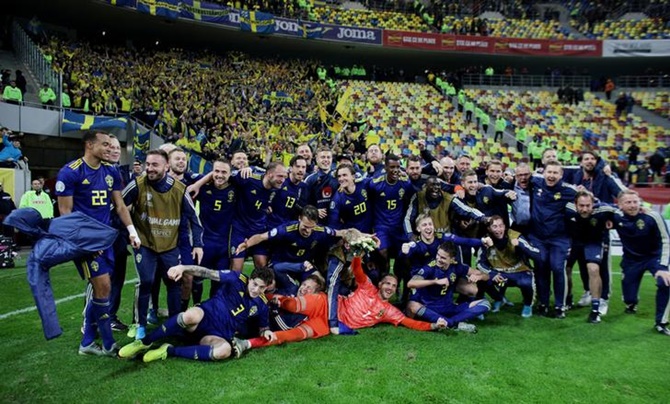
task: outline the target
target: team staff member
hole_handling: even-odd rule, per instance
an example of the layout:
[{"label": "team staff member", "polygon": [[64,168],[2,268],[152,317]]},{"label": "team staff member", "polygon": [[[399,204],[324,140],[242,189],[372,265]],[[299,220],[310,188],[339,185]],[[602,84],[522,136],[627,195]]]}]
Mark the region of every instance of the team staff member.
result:
[{"label": "team staff member", "polygon": [[179,233],[188,230],[187,226],[180,226],[183,221],[189,222],[191,228],[194,247],[192,253],[194,260],[199,263],[202,257],[202,227],[197,216],[191,199],[185,192],[185,185],[167,174],[168,168],[168,155],[162,150],[151,150],[147,154],[145,175],[134,180],[124,190],[123,197],[126,205],[133,207],[132,216],[143,244],[142,248],[135,252],[135,261],[139,279],[136,307],[136,317],[138,324],[135,337],[140,340],[145,336],[149,303],[152,285],[157,268],[163,277],[168,291],[168,309],[171,315],[176,315],[180,310],[181,289],[177,283],[167,277],[167,270],[179,263],[179,250],[177,244]]},{"label": "team staff member", "polygon": [[[504,220],[500,216],[494,215],[491,219],[487,228],[489,237],[483,239],[486,246],[481,252],[477,267],[480,271],[488,273],[491,282],[500,285],[516,286],[521,290],[523,301],[522,317],[527,318],[532,316],[532,305],[534,290],[534,278],[532,270],[527,263],[527,258],[536,258],[539,250],[526,241],[524,237],[519,233],[506,227]],[[492,312],[498,312],[503,304],[502,295],[494,301]]]},{"label": "team staff member", "polygon": [[539,257],[536,261],[535,273],[539,303],[539,312],[543,315],[548,314],[552,274],[554,283],[555,313],[555,318],[564,318],[566,310],[565,303],[567,295],[567,283],[565,266],[571,243],[566,227],[565,219],[567,203],[574,201],[577,192],[574,187],[562,181],[563,170],[561,164],[555,160],[550,160],[544,165],[543,178],[534,176],[531,180],[531,213],[529,242],[540,250]]},{"label": "team staff member", "polygon": [[567,221],[572,243],[567,268],[571,269],[574,263],[578,261],[580,268],[585,267],[587,271],[591,309],[588,319],[590,323],[599,323],[602,315],[606,314],[606,310],[601,310],[601,305],[606,307],[607,294],[605,287],[609,282],[605,284],[604,279],[609,279],[607,267],[602,265],[606,258],[603,240],[605,239],[604,233],[608,232],[607,225],[616,209],[612,206],[596,204],[593,195],[587,191],[578,191],[574,203],[567,204]]},{"label": "team staff member", "polygon": [[[107,225],[111,223],[111,209],[113,205],[122,222],[127,228],[131,245],[135,248],[140,248],[141,243],[121,195],[121,180],[117,170],[104,161],[109,158],[111,140],[107,132],[89,131],[83,135],[84,156],[64,166],[58,173],[56,187],[60,216],[75,212],[82,212]],[[96,257],[74,262],[82,278],[88,280],[93,288],[93,297],[90,305],[86,307],[84,331],[78,353],[85,355],[95,355],[116,356],[116,346],[112,333],[110,311],[110,295],[111,285],[110,274],[114,269],[113,248],[109,248]],[[95,344],[96,326],[103,341],[102,347]]]},{"label": "team staff member", "polygon": [[670,262],[670,237],[667,226],[661,217],[655,212],[641,210],[639,195],[634,191],[627,190],[620,193],[617,199],[621,213],[614,215],[614,227],[620,236],[623,247],[623,257],[621,262],[623,299],[626,306],[626,313],[635,314],[637,310],[639,288],[644,272],[649,269],[655,279],[657,288],[656,297],[656,303],[655,330],[663,335],[670,336],[668,325],[670,309],[670,273],[668,269]]}]

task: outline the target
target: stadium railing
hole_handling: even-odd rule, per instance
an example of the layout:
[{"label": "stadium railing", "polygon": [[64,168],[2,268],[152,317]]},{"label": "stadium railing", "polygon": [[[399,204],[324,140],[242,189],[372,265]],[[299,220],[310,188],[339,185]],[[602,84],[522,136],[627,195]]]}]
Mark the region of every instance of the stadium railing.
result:
[{"label": "stadium railing", "polygon": [[18,59],[25,64],[34,75],[40,86],[46,82],[56,93],[58,103],[60,104],[62,84],[62,74],[54,71],[51,65],[45,58],[39,47],[26,32],[16,20],[12,25],[12,39],[14,51]]},{"label": "stadium railing", "polygon": [[504,86],[527,87],[563,87],[567,86],[589,88],[592,80],[592,76],[581,76],[577,75],[569,76],[526,75],[512,75],[496,74],[488,76],[484,74],[465,74],[462,78],[462,85],[487,86]]},{"label": "stadium railing", "polygon": [[628,88],[647,88],[651,87],[656,88],[660,87],[665,88],[670,88],[670,75],[665,74],[663,75],[627,76],[618,76],[616,83],[619,88],[623,87]]}]

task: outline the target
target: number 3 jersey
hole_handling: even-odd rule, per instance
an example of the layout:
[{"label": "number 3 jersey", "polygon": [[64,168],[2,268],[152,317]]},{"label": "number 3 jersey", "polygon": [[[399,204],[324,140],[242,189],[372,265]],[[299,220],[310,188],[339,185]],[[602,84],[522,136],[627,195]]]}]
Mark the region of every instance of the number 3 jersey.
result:
[{"label": "number 3 jersey", "polygon": [[73,212],[81,212],[109,226],[112,201],[112,191],[122,191],[122,183],[118,170],[113,166],[104,162],[97,168],[90,167],[83,159],[79,158],[65,165],[58,173],[56,187],[56,196],[73,196]]}]

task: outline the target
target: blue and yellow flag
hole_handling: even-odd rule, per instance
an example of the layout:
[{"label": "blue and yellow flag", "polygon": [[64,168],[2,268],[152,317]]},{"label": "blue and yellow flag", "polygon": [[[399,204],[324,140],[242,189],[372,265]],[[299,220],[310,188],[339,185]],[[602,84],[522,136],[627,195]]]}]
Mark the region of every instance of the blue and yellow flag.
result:
[{"label": "blue and yellow flag", "polygon": [[149,149],[150,141],[150,135],[152,131],[150,130],[144,133],[142,133],[137,129],[134,138],[134,156],[135,160],[144,161],[146,160],[146,154]]},{"label": "blue and yellow flag", "polygon": [[203,174],[212,171],[212,163],[204,158],[200,155],[194,152],[190,151],[189,164],[189,169],[191,172]]},{"label": "blue and yellow flag", "polygon": [[62,123],[62,132],[67,132],[80,130],[83,131],[91,129],[102,129],[119,128],[126,129],[129,120],[125,117],[119,117],[115,118],[89,115],[76,113],[71,111],[65,111]]},{"label": "blue and yellow flag", "polygon": [[215,23],[224,23],[230,21],[230,8],[218,4],[195,0],[182,0],[180,3],[180,17],[200,21]]},{"label": "blue and yellow flag", "polygon": [[240,13],[240,28],[242,31],[251,32],[262,34],[272,34],[275,30],[275,23],[273,14],[263,12],[242,10]]},{"label": "blue and yellow flag", "polygon": [[177,19],[180,12],[179,0],[137,0],[137,10],[140,12],[170,19]]}]

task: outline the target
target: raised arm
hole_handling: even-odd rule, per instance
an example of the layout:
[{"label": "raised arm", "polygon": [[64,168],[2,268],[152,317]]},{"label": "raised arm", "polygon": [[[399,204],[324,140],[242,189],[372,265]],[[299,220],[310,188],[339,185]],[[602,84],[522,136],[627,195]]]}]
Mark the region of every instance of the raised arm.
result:
[{"label": "raised arm", "polygon": [[173,280],[176,281],[180,280],[184,274],[208,279],[216,281],[221,281],[221,271],[212,270],[201,266],[193,265],[176,265],[178,266],[171,267],[168,271],[168,277]]}]

